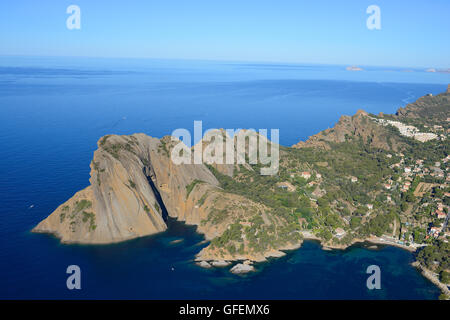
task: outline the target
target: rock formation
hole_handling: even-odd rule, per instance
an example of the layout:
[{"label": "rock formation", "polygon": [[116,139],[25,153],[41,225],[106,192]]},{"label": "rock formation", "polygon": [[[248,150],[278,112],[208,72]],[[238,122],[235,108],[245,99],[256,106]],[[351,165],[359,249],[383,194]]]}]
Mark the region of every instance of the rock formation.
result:
[{"label": "rock formation", "polygon": [[317,148],[330,149],[330,143],[342,143],[350,140],[351,139],[359,139],[373,147],[378,148],[397,151],[401,146],[401,142],[394,138],[391,132],[374,121],[371,118],[368,113],[362,110],[358,110],[354,116],[349,116],[343,115],[334,127],[330,128],[310,137],[307,141],[301,141],[291,147],[296,148],[306,148],[310,147]]},{"label": "rock formation", "polygon": [[169,146],[172,142],[169,136],[159,140],[139,133],[129,136],[106,136],[99,140],[91,165],[90,186],[76,194],[66,202],[58,207],[51,215],[36,226],[32,231],[39,232],[53,233],[66,243],[113,243],[160,232],[166,230],[165,215],[170,215],[191,224],[199,224],[202,217],[202,211],[195,208],[194,202],[198,197],[196,191],[189,195],[186,187],[192,183],[201,185],[192,187],[205,192],[217,187],[218,183],[213,174],[203,165],[174,165],[169,158]]}]

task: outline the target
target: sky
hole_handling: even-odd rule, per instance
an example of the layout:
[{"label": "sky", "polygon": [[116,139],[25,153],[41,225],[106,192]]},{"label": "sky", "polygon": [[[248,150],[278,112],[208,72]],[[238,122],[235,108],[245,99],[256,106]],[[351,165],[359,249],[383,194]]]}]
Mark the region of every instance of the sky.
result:
[{"label": "sky", "polygon": [[[450,68],[450,18],[450,0],[419,1],[415,0],[354,0],[330,1],[320,0],[256,0],[107,0],[15,0],[0,2],[0,55],[56,56],[185,59],[240,61],[258,61],[385,66]],[[81,29],[69,30],[66,26],[67,15],[66,10],[69,5],[78,5],[81,11]],[[381,30],[369,30],[365,24],[370,15],[365,12],[369,5],[377,5],[380,9]]]}]

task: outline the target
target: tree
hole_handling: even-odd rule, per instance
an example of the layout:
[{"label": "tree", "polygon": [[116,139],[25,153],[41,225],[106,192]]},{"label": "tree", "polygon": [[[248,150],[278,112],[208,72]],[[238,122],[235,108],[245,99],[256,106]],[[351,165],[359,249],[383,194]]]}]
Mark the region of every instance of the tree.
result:
[{"label": "tree", "polygon": [[442,283],[449,284],[450,282],[450,272],[444,270],[443,272],[442,270],[439,276],[439,278]]}]

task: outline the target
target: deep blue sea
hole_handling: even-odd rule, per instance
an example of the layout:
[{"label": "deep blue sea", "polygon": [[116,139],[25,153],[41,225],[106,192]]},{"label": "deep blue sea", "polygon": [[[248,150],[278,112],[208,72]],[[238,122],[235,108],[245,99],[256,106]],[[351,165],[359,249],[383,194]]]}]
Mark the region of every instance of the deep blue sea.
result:
[{"label": "deep blue sea", "polygon": [[[299,249],[282,258],[258,265],[256,273],[244,276],[231,275],[226,269],[205,270],[193,264],[194,255],[205,245],[203,237],[195,232],[195,227],[171,220],[168,232],[119,244],[98,246],[62,245],[52,236],[29,233],[33,227],[76,192],[88,185],[90,162],[98,139],[105,134],[129,134],[141,132],[160,138],[178,128],[185,128],[193,132],[193,120],[203,120],[203,128],[228,128],[279,129],[281,145],[291,145],[333,125],[342,114],[354,114],[359,108],[374,113],[390,113],[423,95],[445,91],[450,75],[388,67],[365,67],[363,72],[347,72],[344,66],[306,65],[294,64],[162,60],[23,57],[0,57],[0,298],[41,299],[45,298],[94,299],[259,299],[436,299],[440,291],[409,265],[414,260],[411,253],[392,247],[369,250],[363,246],[355,246],[343,251],[323,251],[317,243],[308,241]],[[82,289],[70,291],[66,287],[66,267],[73,264],[81,266]],[[366,267],[373,264],[380,265],[382,289],[370,291],[366,287]],[[183,240],[174,245],[173,240]]]}]

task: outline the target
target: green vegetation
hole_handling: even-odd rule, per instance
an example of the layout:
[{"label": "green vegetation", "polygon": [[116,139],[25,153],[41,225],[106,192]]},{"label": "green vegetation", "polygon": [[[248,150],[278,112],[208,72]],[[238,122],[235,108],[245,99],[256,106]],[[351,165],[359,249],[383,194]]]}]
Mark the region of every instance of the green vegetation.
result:
[{"label": "green vegetation", "polygon": [[137,143],[132,139],[128,140],[128,142],[124,144],[118,143],[114,143],[106,144],[106,139],[110,136],[106,136],[100,143],[104,150],[111,154],[114,158],[119,159],[120,159],[120,152],[124,150],[131,153],[136,155],[136,151],[135,153],[133,146]]},{"label": "green vegetation", "polygon": [[[397,160],[386,157],[387,151],[370,148],[361,139],[342,144],[330,143],[331,149],[305,148],[301,150],[281,147],[280,154],[280,169],[277,176],[262,176],[259,171],[260,166],[252,164],[251,169],[241,166],[234,172],[234,176],[230,177],[221,173],[211,166],[207,166],[218,180],[225,192],[234,193],[263,204],[269,208],[268,215],[280,218],[284,226],[291,228],[288,235],[295,238],[298,233],[291,230],[311,230],[319,237],[327,241],[332,241],[335,228],[349,228],[354,231],[347,234],[343,241],[350,243],[353,237],[376,235],[392,232],[391,225],[398,216],[397,211],[388,211],[384,204],[373,199],[382,189],[380,182],[393,175],[394,171],[389,166]],[[257,251],[262,250],[283,242],[285,233],[272,232],[263,225],[255,229],[246,230],[250,246]],[[290,182],[296,189],[293,193],[276,185],[284,181]],[[375,206],[374,213],[363,223],[362,217],[368,214],[367,203]],[[308,181],[298,174],[303,171],[315,172]],[[319,173],[324,179],[315,185],[308,182],[317,180],[315,173]],[[351,176],[358,177],[358,182],[353,184],[350,180]],[[320,195],[313,194],[316,188],[323,190]],[[218,213],[212,212],[210,219],[217,219]],[[348,222],[344,222],[344,217],[348,217]],[[355,208],[350,210],[348,204]],[[310,205],[315,201],[317,206]]]},{"label": "green vegetation", "polygon": [[202,196],[197,202],[197,204],[200,208],[203,205],[208,195],[208,192],[205,192]]},{"label": "green vegetation", "polygon": [[229,244],[230,241],[238,241],[238,242],[242,241],[242,225],[238,223],[233,223],[235,224],[230,225],[228,229],[224,231],[222,235],[219,237],[214,238],[211,242],[212,247],[220,247],[218,248],[224,247]]},{"label": "green vegetation", "polygon": [[82,199],[84,200],[78,201],[75,204],[74,213],[77,213],[82,211],[86,209],[88,209],[92,207],[92,202],[88,200]]},{"label": "green vegetation", "polygon": [[102,147],[106,144],[107,140],[110,136],[108,135],[104,136],[100,141],[100,146],[102,146]]},{"label": "green vegetation", "polygon": [[218,224],[222,222],[227,218],[228,214],[228,210],[226,209],[219,210],[215,208],[212,208],[211,212],[209,213],[208,217],[205,222],[210,222],[213,224]]},{"label": "green vegetation", "polygon": [[[214,240],[215,245],[230,252],[237,252],[248,249],[258,252],[278,247],[287,241],[301,237],[300,231],[307,230],[327,242],[337,244],[350,244],[354,238],[366,238],[370,236],[391,236],[400,243],[432,243],[427,231],[430,226],[442,226],[442,221],[433,221],[432,213],[437,209],[433,202],[450,203],[450,197],[444,197],[444,192],[450,192],[449,187],[442,187],[446,177],[432,177],[422,168],[434,166],[434,162],[440,162],[450,153],[450,139],[429,141],[425,143],[400,135],[398,129],[392,126],[380,126],[365,116],[351,119],[352,124],[359,128],[345,132],[345,142],[340,141],[337,130],[348,130],[345,123],[317,136],[317,146],[298,149],[280,146],[280,166],[277,176],[261,176],[260,171],[262,164],[236,167],[232,177],[221,173],[212,166],[207,166],[219,182],[223,192],[237,194],[264,206],[264,213],[256,211],[242,229],[246,239],[244,248],[235,241],[220,237]],[[449,103],[448,94],[435,100],[426,98],[441,115],[431,119],[411,119],[404,115],[396,116],[385,115],[384,119],[390,119],[417,126],[426,133],[438,122],[443,128],[442,133],[450,128],[446,122],[450,108],[443,108],[438,103]],[[218,210],[213,208],[208,217],[202,223],[222,223],[230,213],[229,208]],[[440,184],[424,195],[417,188],[421,182]],[[430,109],[422,102],[420,107],[414,111],[422,117],[430,117]],[[344,235],[334,237],[337,228],[344,229]],[[407,166],[418,170],[405,175]],[[307,180],[301,176],[304,171],[311,173]],[[446,261],[434,261],[433,264],[446,265]],[[205,195],[196,203],[202,205],[205,200]],[[189,184],[188,195],[196,184]],[[444,247],[440,246],[435,250],[442,253]],[[422,255],[432,249],[427,249]],[[416,165],[423,162],[423,166]]]},{"label": "green vegetation", "polygon": [[189,196],[189,195],[196,185],[200,183],[203,183],[203,181],[196,179],[194,180],[190,183],[190,184],[186,186],[186,200]]},{"label": "green vegetation", "polygon": [[89,221],[89,229],[90,231],[94,231],[96,228],[95,220],[95,216],[93,213],[84,211],[82,213],[82,221],[85,223]]},{"label": "green vegetation", "polygon": [[[445,271],[450,269],[450,259],[449,261],[450,254],[450,244],[443,241],[437,240],[432,245],[424,247],[417,255],[417,259],[422,265],[431,270],[438,273]],[[448,274],[444,274],[444,278],[448,276]]]},{"label": "green vegetation", "polygon": [[70,218],[69,227],[72,232],[75,232],[77,225],[81,222],[85,223],[89,221],[89,230],[92,231],[96,229],[95,219],[95,215],[91,212],[85,211],[92,207],[92,202],[88,200],[84,199],[80,201],[76,201],[72,211],[70,213],[70,207],[67,205],[63,207],[59,216],[60,224],[64,222],[66,218]]},{"label": "green vegetation", "polygon": [[372,219],[360,229],[360,235],[364,236],[368,236],[372,234],[380,237],[384,234],[389,234],[393,231],[391,227],[395,219],[398,219],[398,216],[393,209],[389,213],[383,214],[379,214],[374,218]]},{"label": "green vegetation", "polygon": [[443,270],[445,271],[441,271],[439,275],[439,278],[441,282],[446,284],[450,284],[450,272]]},{"label": "green vegetation", "polygon": [[63,223],[67,214],[68,214],[70,207],[67,205],[65,205],[62,209],[59,218],[60,216],[60,223]]},{"label": "green vegetation", "polygon": [[170,156],[169,149],[168,151],[166,140],[165,142],[164,138],[160,140],[160,144],[158,146],[158,153],[162,153],[169,157]]}]

